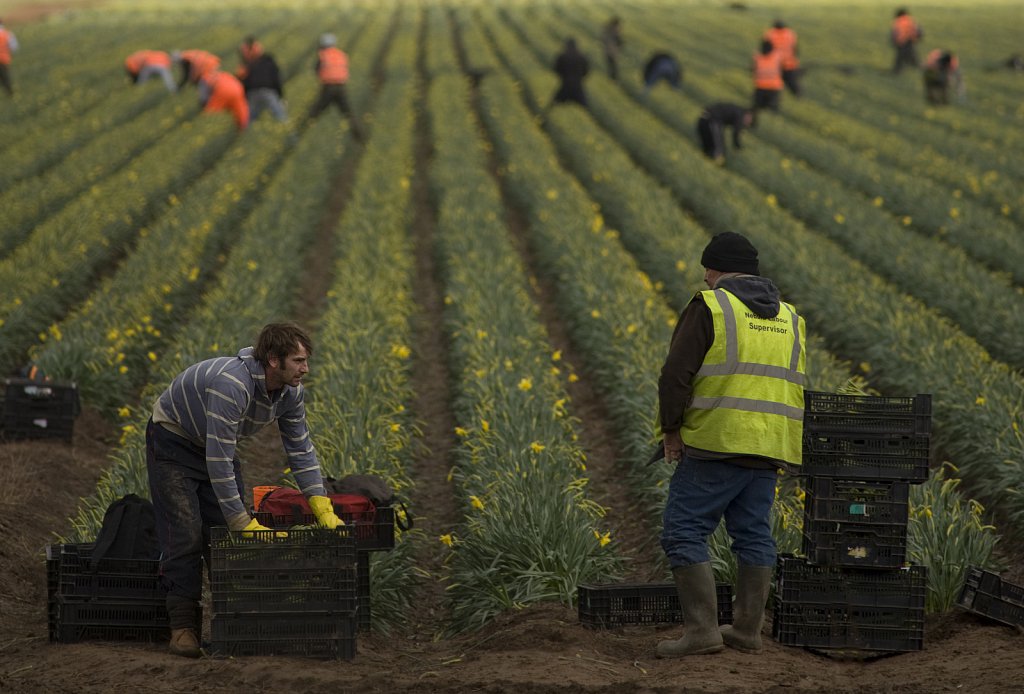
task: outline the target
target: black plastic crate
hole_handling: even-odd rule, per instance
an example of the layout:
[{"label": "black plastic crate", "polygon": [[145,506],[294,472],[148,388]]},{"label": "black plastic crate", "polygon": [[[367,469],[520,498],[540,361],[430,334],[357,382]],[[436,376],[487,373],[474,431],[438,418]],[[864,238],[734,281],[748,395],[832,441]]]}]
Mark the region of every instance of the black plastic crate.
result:
[{"label": "black plastic crate", "polygon": [[907,524],[909,512],[909,483],[890,481],[859,481],[822,477],[813,477],[805,480],[804,521],[834,521],[848,523],[872,522]]},{"label": "black plastic crate", "polygon": [[[604,628],[631,625],[647,625],[667,623],[682,623],[683,619],[678,597],[677,586],[673,583],[657,584],[624,584],[578,585],[578,611],[580,622],[587,627]],[[719,624],[732,624],[732,584],[716,584]]]},{"label": "black plastic crate", "polygon": [[355,612],[336,613],[300,613],[267,615],[215,614],[212,619],[212,654],[224,656],[268,656],[281,655],[350,660],[355,656],[357,637]]},{"label": "black plastic crate", "polygon": [[77,386],[73,383],[63,383],[17,378],[7,378],[4,382],[4,396],[0,419],[0,435],[9,440],[36,439],[56,439],[71,442],[74,422],[80,410]]},{"label": "black plastic crate", "polygon": [[164,600],[149,602],[138,601],[124,602],[113,602],[104,600],[66,601],[59,598],[50,602],[48,618],[51,642],[70,643],[87,640],[130,641],[143,642],[165,641],[169,639],[169,623]]},{"label": "black plastic crate", "polygon": [[211,571],[211,591],[214,614],[259,612],[270,613],[312,611],[354,612],[357,607],[356,572],[354,566],[348,568],[306,569],[287,571],[276,569],[265,570],[251,569],[223,569]]},{"label": "black plastic crate", "polygon": [[356,563],[356,548],[348,527],[342,527],[335,530],[317,529],[289,530],[286,534],[273,531],[231,531],[223,527],[213,527],[211,531],[211,572],[230,570],[251,570],[264,571],[277,570],[284,573],[294,573],[301,570],[340,571],[353,571]]},{"label": "black plastic crate", "polygon": [[807,605],[776,600],[773,615],[772,636],[783,645],[813,648],[885,652],[906,652],[922,650],[924,641],[924,608],[874,607]]},{"label": "black plastic crate", "polygon": [[804,430],[812,432],[831,432],[849,434],[901,434],[913,436],[928,436],[931,431],[932,402],[930,394],[902,397],[862,396],[810,391],[804,391]]},{"label": "black plastic crate", "polygon": [[831,521],[809,521],[805,518],[803,533],[802,551],[811,563],[830,566],[851,567],[900,568],[906,560],[907,523],[877,524],[863,523],[846,523]]},{"label": "black plastic crate", "polygon": [[775,600],[795,604],[836,605],[854,605],[862,607],[893,607],[924,610],[927,593],[927,567],[917,565],[891,570],[862,569],[815,565],[802,558],[781,554],[778,559],[775,581]]},{"label": "black plastic crate", "polygon": [[957,601],[958,606],[980,615],[985,616],[1011,626],[1024,626],[1024,588],[1002,580],[998,574],[971,566],[967,573],[965,582]]},{"label": "black plastic crate", "polygon": [[803,437],[801,475],[816,477],[830,477],[860,480],[888,480],[922,483],[928,477],[930,454],[930,439],[925,436],[873,435],[809,431],[805,429]]},{"label": "black plastic crate", "polygon": [[103,558],[99,561],[95,572],[91,566],[93,543],[57,544],[47,547],[48,588],[52,588],[53,594],[72,599],[149,600],[161,601],[166,597],[159,580],[159,560]]},{"label": "black plastic crate", "polygon": [[371,606],[370,559],[368,552],[358,551],[356,588],[358,607],[358,628],[360,632],[368,632],[372,629]]},{"label": "black plastic crate", "polygon": [[[394,548],[395,542],[394,507],[380,507],[375,509],[372,521],[361,514],[338,512],[338,515],[350,529],[350,533],[355,540],[357,549],[365,551],[372,550],[388,550]],[[296,515],[292,514],[275,514],[257,511],[254,516],[264,526],[277,529],[286,529],[296,525],[304,526],[316,524],[316,517],[311,514]]]}]

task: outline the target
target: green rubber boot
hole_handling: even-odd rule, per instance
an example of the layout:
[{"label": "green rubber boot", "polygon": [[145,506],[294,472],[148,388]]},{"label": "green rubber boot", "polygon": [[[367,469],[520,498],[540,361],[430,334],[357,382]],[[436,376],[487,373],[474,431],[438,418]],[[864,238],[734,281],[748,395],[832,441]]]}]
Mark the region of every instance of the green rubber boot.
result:
[{"label": "green rubber boot", "polygon": [[773,572],[773,567],[745,566],[741,564],[738,568],[733,624],[721,626],[721,634],[726,645],[743,652],[754,653],[760,652],[763,647],[761,632],[764,619],[764,612]]},{"label": "green rubber boot", "polygon": [[708,654],[720,651],[724,648],[722,636],[718,628],[716,587],[710,562],[702,563],[673,569],[673,574],[677,588],[684,622],[684,633],[681,639],[661,641],[657,644],[656,655],[661,658]]}]

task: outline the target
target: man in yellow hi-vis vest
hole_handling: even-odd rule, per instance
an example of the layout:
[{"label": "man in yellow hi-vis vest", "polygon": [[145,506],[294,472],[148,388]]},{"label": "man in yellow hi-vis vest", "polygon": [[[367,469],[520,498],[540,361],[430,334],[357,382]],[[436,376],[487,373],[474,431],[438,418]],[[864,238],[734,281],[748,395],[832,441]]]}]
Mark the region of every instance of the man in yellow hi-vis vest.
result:
[{"label": "man in yellow hi-vis vest", "polygon": [[[660,658],[718,652],[726,645],[751,653],[761,650],[761,627],[776,554],[769,518],[779,468],[801,463],[805,358],[805,328],[803,319],[784,301],[772,281],[758,275],[758,251],[742,234],[727,232],[716,235],[705,248],[701,260],[709,290],[698,292],[680,315],[659,381],[659,402],[666,461],[676,463],[665,507],[662,540],[677,586],[686,630],[680,639],[659,642],[656,652]],[[724,516],[738,563],[733,625],[718,627],[716,593],[707,540]]]}]

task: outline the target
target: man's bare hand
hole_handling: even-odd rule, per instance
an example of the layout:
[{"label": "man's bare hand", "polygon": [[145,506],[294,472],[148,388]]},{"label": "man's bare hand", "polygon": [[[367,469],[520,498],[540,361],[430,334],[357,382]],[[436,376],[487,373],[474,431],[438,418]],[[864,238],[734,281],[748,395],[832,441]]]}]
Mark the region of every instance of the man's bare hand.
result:
[{"label": "man's bare hand", "polygon": [[670,462],[677,463],[682,460],[684,449],[684,445],[678,431],[669,433],[665,432],[663,438],[665,453],[665,461]]}]

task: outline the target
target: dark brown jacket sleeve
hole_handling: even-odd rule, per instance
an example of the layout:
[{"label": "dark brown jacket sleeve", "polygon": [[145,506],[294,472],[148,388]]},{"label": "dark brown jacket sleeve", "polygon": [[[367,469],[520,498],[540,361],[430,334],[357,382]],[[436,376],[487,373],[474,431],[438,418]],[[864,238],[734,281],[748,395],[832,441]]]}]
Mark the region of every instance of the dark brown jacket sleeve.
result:
[{"label": "dark brown jacket sleeve", "polygon": [[711,312],[698,294],[684,309],[674,331],[669,353],[663,366],[659,380],[659,403],[661,427],[663,432],[675,432],[681,428],[684,412],[692,397],[693,386],[692,382],[714,340],[714,331]]}]

